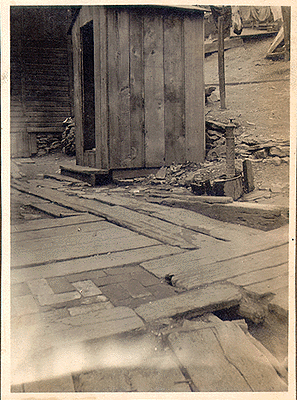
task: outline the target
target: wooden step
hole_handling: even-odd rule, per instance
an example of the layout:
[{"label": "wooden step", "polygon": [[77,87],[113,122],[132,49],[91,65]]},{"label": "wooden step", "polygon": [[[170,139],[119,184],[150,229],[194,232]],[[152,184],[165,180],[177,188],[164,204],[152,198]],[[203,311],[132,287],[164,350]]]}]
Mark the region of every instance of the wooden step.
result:
[{"label": "wooden step", "polygon": [[74,166],[60,166],[61,174],[75,178],[89,183],[93,186],[103,184],[107,184],[111,182],[111,175],[109,170],[105,169],[99,169],[83,166],[76,165]]}]

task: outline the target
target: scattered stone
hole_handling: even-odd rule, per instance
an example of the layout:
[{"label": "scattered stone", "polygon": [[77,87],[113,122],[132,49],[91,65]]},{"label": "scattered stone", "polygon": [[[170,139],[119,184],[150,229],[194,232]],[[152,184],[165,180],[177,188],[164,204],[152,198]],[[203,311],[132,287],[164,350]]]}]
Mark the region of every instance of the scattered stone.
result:
[{"label": "scattered stone", "polygon": [[156,175],[156,179],[160,179],[161,180],[165,179],[166,175],[167,168],[165,167],[161,167],[159,171],[158,171]]},{"label": "scattered stone", "polygon": [[271,161],[275,166],[277,166],[281,165],[282,162],[280,158],[276,156],[277,157],[273,157]]}]

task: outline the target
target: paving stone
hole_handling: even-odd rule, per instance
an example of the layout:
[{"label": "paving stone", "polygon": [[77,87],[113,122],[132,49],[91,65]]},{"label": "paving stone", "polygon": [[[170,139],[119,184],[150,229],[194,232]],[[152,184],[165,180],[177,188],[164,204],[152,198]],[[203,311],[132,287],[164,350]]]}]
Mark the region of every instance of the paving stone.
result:
[{"label": "paving stone", "polygon": [[80,281],[86,280],[90,279],[93,280],[93,278],[99,278],[106,277],[106,273],[104,271],[100,270],[94,270],[96,271],[91,271],[74,274],[69,275],[65,276],[65,277],[70,283]]},{"label": "paving stone", "polygon": [[30,290],[28,286],[25,282],[21,283],[11,285],[11,293],[12,297],[22,296],[26,295],[31,294]]},{"label": "paving stone", "polygon": [[59,294],[45,295],[38,295],[38,300],[41,306],[47,305],[51,305],[55,304],[62,303],[80,298],[82,296],[76,291],[74,292],[68,292]]},{"label": "paving stone", "polygon": [[101,289],[104,295],[106,295],[110,300],[113,304],[113,301],[122,300],[126,299],[131,298],[131,297],[128,291],[118,284],[114,284],[116,285],[112,285],[102,286]]},{"label": "paving stone", "polygon": [[155,301],[155,297],[151,295],[141,298],[133,298],[129,297],[128,299],[118,300],[113,300],[113,304],[118,307],[119,306],[126,306],[132,309],[134,309],[138,307],[143,304],[149,303],[150,302]]},{"label": "paving stone", "polygon": [[23,296],[19,296],[14,298],[12,298],[12,316],[20,316],[28,314],[37,313],[39,309],[32,295],[27,295]]},{"label": "paving stone", "polygon": [[136,280],[128,280],[130,281],[121,282],[120,284],[123,288],[127,290],[132,298],[140,298],[148,296],[151,294],[149,291]]},{"label": "paving stone", "polygon": [[128,273],[128,274],[109,275],[109,276],[102,277],[96,278],[98,277],[93,277],[92,280],[98,287],[115,284],[132,279],[132,275]]},{"label": "paving stone", "polygon": [[126,274],[130,273],[131,274],[142,271],[142,269],[141,267],[137,265],[133,266],[129,265],[131,266],[116,267],[103,270],[109,275]]},{"label": "paving stone", "polygon": [[74,286],[64,277],[54,277],[52,278],[47,278],[47,281],[50,286],[55,294],[63,293],[67,292],[71,292],[75,290]]},{"label": "paving stone", "polygon": [[87,341],[107,337],[140,328],[144,326],[142,320],[138,317],[134,311],[126,307],[116,307],[106,310],[101,310],[95,311],[85,314],[64,318],[47,327],[47,335],[43,334],[36,338],[34,344],[37,351],[48,349],[52,347],[73,345],[74,343]]},{"label": "paving stone", "polygon": [[132,273],[132,277],[140,282],[143,286],[147,287],[148,286],[156,285],[161,282],[160,281],[157,277],[150,273],[142,269],[140,270],[142,271],[134,272]]},{"label": "paving stone", "polygon": [[150,321],[161,318],[170,317],[192,311],[196,313],[210,312],[238,305],[242,297],[238,288],[230,284],[214,284],[198,289],[167,298],[158,300],[151,303],[145,304],[135,309],[135,312],[139,315],[146,321]]},{"label": "paving stone", "polygon": [[39,393],[48,392],[75,392],[72,377],[71,375],[66,375],[68,376],[59,377],[51,379],[38,381],[37,382],[27,383],[24,384],[24,390],[26,393],[33,392]]},{"label": "paving stone", "polygon": [[46,279],[35,279],[37,280],[28,281],[27,283],[29,287],[32,294],[37,295],[50,295],[54,294],[54,293],[52,289],[49,285]]},{"label": "paving stone", "polygon": [[177,294],[177,293],[173,287],[166,284],[162,284],[160,283],[158,284],[153,286],[149,286],[148,289],[153,295],[156,299],[160,299],[172,296]]},{"label": "paving stone", "polygon": [[73,307],[68,309],[69,312],[71,316],[73,316],[90,313],[91,312],[99,310],[108,310],[115,307],[108,301],[105,301],[101,303],[95,303],[88,305],[82,305],[78,307]]},{"label": "paving stone", "polygon": [[83,297],[88,297],[102,294],[102,291],[90,280],[83,280],[85,281],[81,281],[73,282],[73,286],[80,292]]},{"label": "paving stone", "polygon": [[[158,336],[146,334],[131,338],[128,337],[113,341],[110,348],[107,344],[103,347],[106,355],[101,365],[96,370],[75,374],[73,377],[76,392],[190,392],[189,386],[175,361],[175,358],[170,348],[164,349]],[[96,348],[96,350],[92,347],[94,353],[99,353],[101,349]]]}]

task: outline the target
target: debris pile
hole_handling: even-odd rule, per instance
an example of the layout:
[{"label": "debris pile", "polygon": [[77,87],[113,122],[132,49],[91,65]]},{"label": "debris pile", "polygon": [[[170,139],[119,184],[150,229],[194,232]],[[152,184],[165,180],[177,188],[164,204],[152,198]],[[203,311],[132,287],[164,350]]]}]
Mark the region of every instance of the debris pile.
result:
[{"label": "debris pile", "polygon": [[47,154],[61,151],[61,135],[60,133],[48,134],[44,134],[40,133],[36,135],[37,145],[37,156],[42,156]]},{"label": "debris pile", "polygon": [[[244,136],[235,133],[235,156],[239,159],[270,159],[274,165],[280,165],[282,162],[289,163],[290,147],[289,140],[282,140],[284,141],[274,140],[265,141],[260,142],[257,138],[249,136],[242,137]],[[226,158],[226,150],[224,129],[221,124],[214,121],[206,121],[206,160],[211,161],[220,160]]]},{"label": "debris pile", "polygon": [[[226,163],[224,159],[219,161],[206,161],[202,164],[198,164],[190,162],[186,162],[185,164],[172,164],[168,167],[162,167],[156,174],[152,174],[145,178],[144,183],[151,185],[167,185],[172,186],[191,187],[192,183],[199,184],[209,182],[211,186],[216,180],[222,177],[226,174]],[[236,174],[238,175],[242,173],[242,164],[241,160],[235,160],[236,170]]]},{"label": "debris pile", "polygon": [[75,122],[73,118],[69,117],[63,123],[63,127],[64,125],[65,129],[62,135],[62,139],[61,143],[62,147],[62,152],[70,156],[74,156],[76,152],[75,147]]}]

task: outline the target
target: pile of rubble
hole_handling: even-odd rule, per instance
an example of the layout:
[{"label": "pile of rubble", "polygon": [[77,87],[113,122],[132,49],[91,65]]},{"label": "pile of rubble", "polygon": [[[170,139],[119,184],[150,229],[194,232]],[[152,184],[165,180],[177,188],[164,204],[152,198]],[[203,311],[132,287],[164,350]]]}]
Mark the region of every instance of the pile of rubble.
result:
[{"label": "pile of rubble", "polygon": [[75,141],[75,122],[73,118],[69,117],[63,123],[64,128],[65,128],[63,133],[62,136],[61,144],[62,148],[62,152],[66,154],[66,155],[73,156],[76,154]]},{"label": "pile of rubble", "polygon": [[[190,187],[194,183],[209,182],[211,186],[216,180],[222,177],[226,174],[226,164],[225,160],[220,160],[218,161],[206,161],[202,164],[198,164],[190,162],[183,164],[172,164],[168,167],[162,167],[156,174],[152,174],[143,180],[143,184],[156,185],[164,185],[184,187]],[[236,160],[235,162],[236,172],[236,176],[242,173],[242,160]]]},{"label": "pile of rubble", "polygon": [[41,156],[46,155],[50,153],[60,152],[61,150],[61,133],[45,134],[40,133],[36,135],[37,147],[37,156]]},{"label": "pile of rubble", "polygon": [[[278,165],[284,162],[289,164],[290,147],[289,140],[278,141],[276,140],[271,140],[264,142],[260,142],[257,138],[250,136],[245,136],[237,134],[235,129],[235,156],[239,159],[270,159],[273,164]],[[221,127],[215,121],[206,121],[206,160],[212,161],[224,159],[226,155],[226,151],[224,129]]]}]

